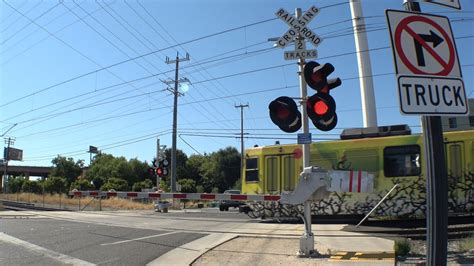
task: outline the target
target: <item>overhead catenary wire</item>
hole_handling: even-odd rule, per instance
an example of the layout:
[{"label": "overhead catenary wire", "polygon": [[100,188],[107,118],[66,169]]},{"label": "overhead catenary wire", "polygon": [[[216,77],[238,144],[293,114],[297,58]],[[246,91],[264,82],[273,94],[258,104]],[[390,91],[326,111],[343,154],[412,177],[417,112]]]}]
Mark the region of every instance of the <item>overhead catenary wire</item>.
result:
[{"label": "overhead catenary wire", "polygon": [[[90,75],[102,71],[139,59],[147,56],[183,45],[189,44],[198,41],[234,31],[253,26],[265,23],[276,20],[279,18],[273,18],[264,20],[232,28],[214,33],[199,37],[180,43],[173,45],[154,51],[142,54],[141,55],[124,60],[106,66],[102,66],[95,70],[79,75],[55,84],[46,87],[35,91],[31,93],[7,102],[0,105],[0,108],[2,108],[24,99],[51,89],[73,81]],[[333,7],[345,4],[348,4],[344,2],[330,5],[323,7],[320,9]],[[28,18],[23,14],[12,6],[5,2],[8,6],[24,16],[24,17]],[[48,31],[50,35],[54,36],[53,34]],[[42,26],[35,23],[37,26],[42,27]]]},{"label": "overhead catenary wire", "polygon": [[[389,48],[391,47],[387,47],[387,49]],[[464,66],[464,65],[463,64],[463,66]]]},{"label": "overhead catenary wire", "polygon": [[[7,121],[20,116],[26,114],[30,113],[32,111],[36,111],[59,103],[68,101],[82,96],[100,91],[109,89],[129,83],[136,82],[154,77],[168,73],[170,73],[172,70],[162,72],[139,78],[108,86],[94,91],[81,94],[62,100],[52,103],[47,104],[29,111],[24,112],[3,120],[3,121]],[[206,61],[196,64],[192,64],[183,68],[194,67],[200,65],[205,64],[216,61],[223,60],[221,59],[216,59],[214,60]],[[350,52],[348,53],[344,53],[337,55],[322,57],[319,59],[325,59],[354,54],[354,52]],[[386,47],[373,48],[366,51],[375,51],[383,49],[390,49],[390,46],[384,46]],[[271,48],[267,48],[255,51],[250,53],[258,53],[264,51],[268,51],[274,49],[273,47]],[[474,38],[471,34],[470,36],[463,36],[455,39]],[[239,54],[240,55],[236,55],[228,56],[227,58],[237,57],[243,54]],[[277,68],[283,66],[291,65],[292,64],[282,65],[276,66],[273,68]],[[469,67],[472,65],[463,65],[464,66]],[[249,54],[248,52],[243,55]],[[365,50],[360,52],[366,52]],[[220,78],[225,78],[224,76]]]}]

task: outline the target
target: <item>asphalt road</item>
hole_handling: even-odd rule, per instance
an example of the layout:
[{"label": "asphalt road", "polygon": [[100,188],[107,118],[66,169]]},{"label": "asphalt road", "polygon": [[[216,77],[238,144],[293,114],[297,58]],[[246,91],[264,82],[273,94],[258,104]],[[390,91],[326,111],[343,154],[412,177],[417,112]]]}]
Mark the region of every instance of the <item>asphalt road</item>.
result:
[{"label": "asphalt road", "polygon": [[[171,250],[182,245],[207,235],[203,233],[194,233],[175,231],[144,229],[68,221],[44,218],[33,218],[29,219],[0,219],[0,231],[7,235],[0,235],[0,265],[25,265],[29,264],[42,265],[64,265],[59,260],[51,258],[58,254],[88,262],[101,265],[144,265]],[[54,256],[41,256],[45,250],[49,250]],[[21,240],[31,244],[31,246],[21,244]],[[41,253],[37,248],[43,248]]]}]

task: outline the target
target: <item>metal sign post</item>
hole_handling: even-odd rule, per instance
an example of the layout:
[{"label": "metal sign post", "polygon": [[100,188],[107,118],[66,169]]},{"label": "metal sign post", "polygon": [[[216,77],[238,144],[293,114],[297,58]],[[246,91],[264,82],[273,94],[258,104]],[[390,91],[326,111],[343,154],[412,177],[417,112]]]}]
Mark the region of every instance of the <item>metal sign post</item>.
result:
[{"label": "metal sign post", "polygon": [[[424,156],[426,163],[427,210],[426,214],[427,228],[427,265],[447,265],[448,186],[442,127],[440,115],[464,115],[468,113],[468,105],[462,81],[462,76],[454,40],[448,18],[420,13],[421,11],[419,3],[411,0],[405,0],[404,6],[406,10],[416,12],[408,12],[392,10],[386,10],[392,43],[392,48],[399,87],[400,106],[402,114],[421,114],[424,140]],[[440,0],[436,2],[448,2]]]},{"label": "metal sign post", "polygon": [[[281,37],[277,41],[275,45],[283,49],[289,42],[295,42],[295,52],[285,52],[285,60],[298,59],[299,72],[300,92],[302,103],[300,109],[301,113],[303,134],[304,138],[302,157],[303,157],[303,167],[306,168],[310,166],[310,142],[307,141],[308,137],[310,138],[308,122],[308,117],[306,109],[307,89],[307,85],[304,78],[304,72],[305,58],[317,58],[317,50],[306,50],[305,40],[309,40],[316,48],[322,40],[319,36],[310,30],[307,26],[310,21],[319,13],[319,9],[312,5],[303,15],[300,8],[295,9],[295,18],[291,14],[282,8],[274,14],[289,25],[290,29]],[[298,252],[298,256],[310,257],[318,254],[314,247],[314,235],[311,231],[311,201],[308,200],[304,202],[304,215],[305,231],[300,240],[300,248]]]}]

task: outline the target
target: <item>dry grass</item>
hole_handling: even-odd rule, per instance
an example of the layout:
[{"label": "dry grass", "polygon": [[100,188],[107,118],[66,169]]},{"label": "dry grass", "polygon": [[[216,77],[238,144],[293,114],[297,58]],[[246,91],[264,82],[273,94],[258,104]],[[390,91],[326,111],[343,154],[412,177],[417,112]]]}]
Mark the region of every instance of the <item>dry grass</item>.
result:
[{"label": "dry grass", "polygon": [[[86,205],[88,205],[87,210],[93,209],[95,210],[99,210],[99,203],[103,209],[106,208],[120,210],[150,210],[154,209],[154,204],[151,202],[142,201],[139,199],[136,200],[119,198],[114,197],[106,199],[101,199],[100,204],[98,198],[95,199],[91,197],[82,197],[79,203],[79,198],[71,198],[64,194],[44,194],[44,195],[29,193],[20,193],[16,194],[0,194],[0,199],[25,202],[38,204],[37,205],[41,207],[43,203],[49,207],[58,208],[64,208],[66,205],[68,209],[75,209],[82,208]],[[190,208],[188,209],[203,207],[215,207],[219,205],[216,201],[198,201],[188,200],[186,201],[182,200],[179,207]]]},{"label": "dry grass", "polygon": [[465,252],[469,251],[474,250],[474,236],[472,236],[467,238],[466,238],[460,241],[462,242],[459,243],[459,247],[461,251]]},{"label": "dry grass", "polygon": [[[47,194],[41,195],[29,193],[19,193],[17,194],[0,194],[0,198],[2,199],[32,203],[39,204],[45,204],[55,206],[63,206],[65,205],[72,206],[72,208],[78,208],[80,202],[81,207],[87,204],[91,207],[98,209],[99,203],[99,199],[94,199],[90,197],[85,197],[81,198],[79,203],[79,198],[70,198],[64,194],[58,195],[60,194]],[[119,209],[128,210],[150,210],[154,208],[153,203],[143,203],[136,200],[116,198],[114,197],[107,199],[101,199],[100,203],[103,208]]]}]

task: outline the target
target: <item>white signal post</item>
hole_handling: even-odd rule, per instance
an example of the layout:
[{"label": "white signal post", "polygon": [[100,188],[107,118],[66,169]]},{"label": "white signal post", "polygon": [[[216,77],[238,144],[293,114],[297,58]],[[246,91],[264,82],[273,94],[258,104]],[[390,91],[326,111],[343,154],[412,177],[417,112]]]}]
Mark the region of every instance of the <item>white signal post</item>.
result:
[{"label": "white signal post", "polygon": [[[308,23],[319,13],[319,8],[312,6],[303,14],[300,8],[295,8],[295,18],[282,7],[274,14],[290,26],[290,29],[281,37],[276,41],[275,45],[283,49],[289,42],[295,42],[295,52],[285,52],[285,60],[291,60],[298,59],[299,70],[300,92],[302,103],[300,109],[302,116],[302,124],[303,134],[309,135],[308,117],[306,109],[307,87],[303,74],[304,72],[305,58],[316,58],[317,54],[316,50],[306,50],[305,41],[308,40],[316,47],[321,43],[322,39],[307,27]],[[311,201],[304,201],[304,215],[305,231],[300,240],[300,248],[298,252],[298,256],[310,257],[318,254],[314,247],[314,235],[311,231]],[[311,140],[303,145],[303,167],[306,168],[310,166],[310,146]]]}]

